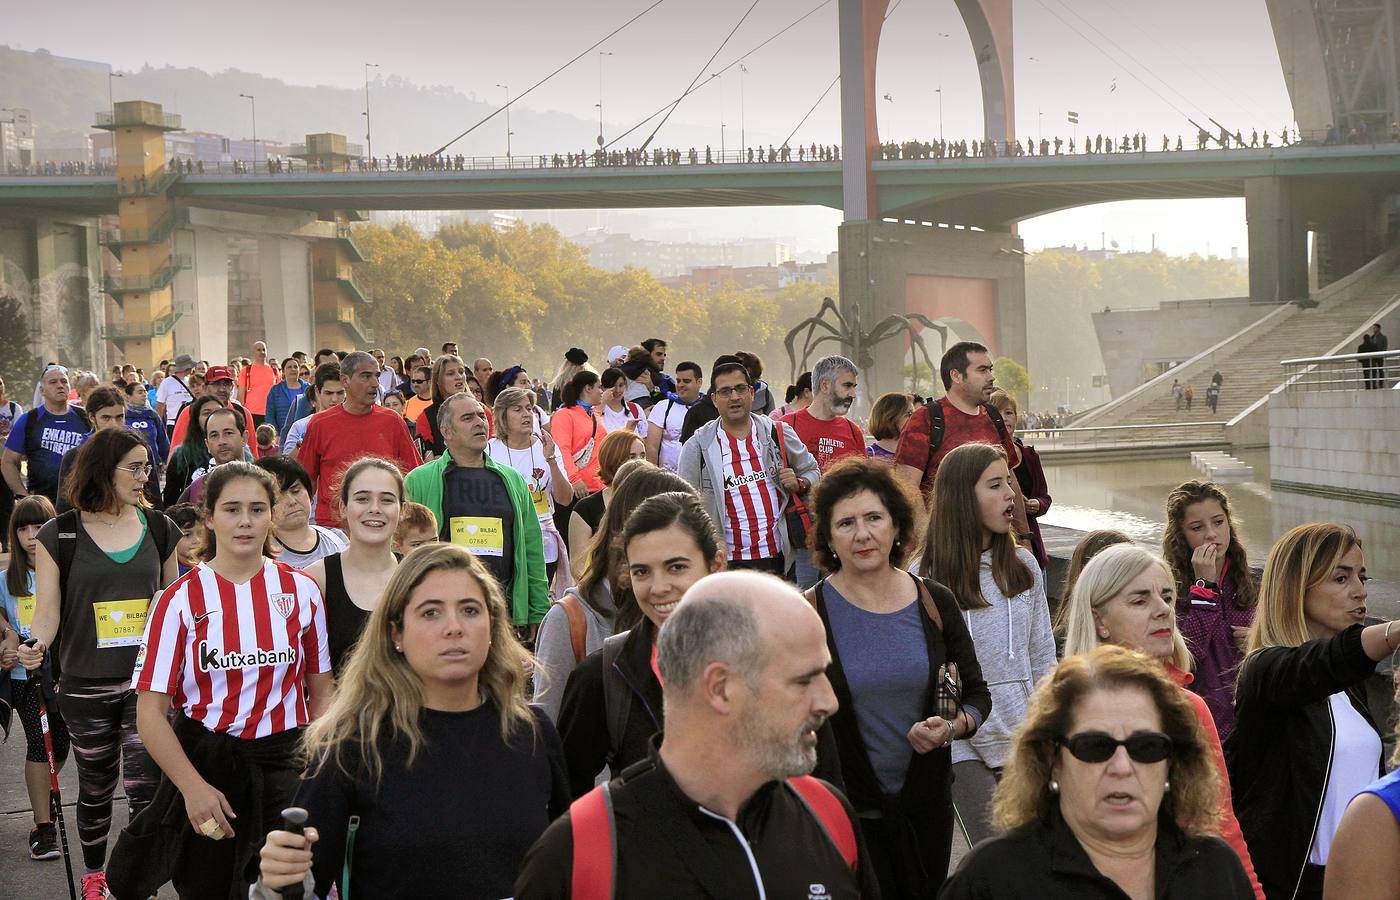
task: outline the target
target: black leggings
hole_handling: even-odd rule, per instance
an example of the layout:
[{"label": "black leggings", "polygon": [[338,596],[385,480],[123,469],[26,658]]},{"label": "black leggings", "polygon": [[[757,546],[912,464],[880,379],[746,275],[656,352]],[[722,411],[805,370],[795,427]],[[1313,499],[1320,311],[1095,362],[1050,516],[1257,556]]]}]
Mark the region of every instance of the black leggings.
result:
[{"label": "black leggings", "polygon": [[950,859],[953,824],[951,806],[918,821],[909,819],[861,818],[860,823],[868,855],[879,881],[881,896],[905,898],[909,900],[934,900],[946,878]]},{"label": "black leggings", "polygon": [[[42,695],[36,673],[31,673],[26,680],[11,681],[11,692],[12,704],[22,723],[26,741],[26,762],[47,763],[47,754],[43,739],[40,721],[40,699]],[[69,734],[63,717],[50,700],[47,712],[56,766],[61,766],[67,758],[69,749]]]},{"label": "black leggings", "polygon": [[60,708],[68,729],[79,778],[79,796],[76,811],[77,828],[87,871],[101,871],[104,867],[112,814],[112,803],[120,770],[131,819],[150,803],[161,774],[141,742],[136,725],[136,696],[128,681],[111,682],[65,676],[60,683]]}]

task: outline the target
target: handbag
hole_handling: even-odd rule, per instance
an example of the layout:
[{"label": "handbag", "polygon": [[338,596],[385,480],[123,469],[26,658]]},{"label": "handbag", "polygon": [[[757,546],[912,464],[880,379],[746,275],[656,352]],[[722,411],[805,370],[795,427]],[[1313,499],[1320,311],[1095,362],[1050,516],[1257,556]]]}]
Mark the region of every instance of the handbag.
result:
[{"label": "handbag", "polygon": [[[934,714],[950,722],[954,720],[962,710],[962,688],[960,676],[956,662],[949,660],[939,665],[935,674],[934,693],[932,706]],[[928,589],[926,582],[921,578],[915,577],[918,587],[920,601],[926,613],[942,633],[943,623],[941,614]]]}]

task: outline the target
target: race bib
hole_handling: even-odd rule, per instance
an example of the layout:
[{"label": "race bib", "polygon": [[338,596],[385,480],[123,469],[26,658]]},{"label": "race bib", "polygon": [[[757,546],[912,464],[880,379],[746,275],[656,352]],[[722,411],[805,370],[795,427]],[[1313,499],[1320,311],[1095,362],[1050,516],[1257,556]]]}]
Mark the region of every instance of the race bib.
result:
[{"label": "race bib", "polygon": [[150,599],[134,599],[93,603],[98,649],[139,645],[144,634]]},{"label": "race bib", "polygon": [[548,492],[543,489],[536,490],[533,482],[529,483],[531,498],[538,517],[545,517],[551,515]]},{"label": "race bib", "polygon": [[472,555],[485,556],[503,556],[504,532],[502,520],[497,517],[482,517],[461,516],[450,518],[452,543],[465,547]]},{"label": "race bib", "polygon": [[22,638],[27,639],[30,635],[30,631],[36,612],[37,600],[35,595],[30,594],[17,597],[18,623],[18,630]]}]

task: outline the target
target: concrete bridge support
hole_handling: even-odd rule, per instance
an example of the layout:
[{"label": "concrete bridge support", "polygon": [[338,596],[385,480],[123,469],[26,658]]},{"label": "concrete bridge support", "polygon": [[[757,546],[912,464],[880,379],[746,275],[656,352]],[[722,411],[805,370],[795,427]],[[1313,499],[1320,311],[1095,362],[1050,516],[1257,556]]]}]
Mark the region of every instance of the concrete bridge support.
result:
[{"label": "concrete bridge support", "polygon": [[104,368],[107,363],[106,346],[99,333],[104,316],[97,223],[93,218],[55,213],[0,219],[0,294],[18,298],[27,318],[31,354],[42,361],[55,360],[65,364]]},{"label": "concrete bridge support", "polygon": [[1273,176],[1245,179],[1246,210],[1249,256],[1249,281],[1250,297],[1257,300],[1292,302],[1306,299],[1309,295],[1307,241],[1307,223],[1295,183],[1289,179]]},{"label": "concrete bridge support", "polygon": [[[868,330],[886,316],[917,312],[950,329],[948,344],[964,338],[987,344],[993,356],[1008,356],[1025,363],[1028,341],[1022,239],[1011,234],[882,222],[847,222],[839,227],[838,243],[841,262],[840,289],[843,301],[859,305],[861,329]],[[910,363],[908,341],[898,337],[876,347],[872,352],[874,365],[864,370],[867,396],[873,398],[886,391],[905,389],[902,369]],[[936,368],[944,346],[941,336],[924,331],[923,339]]]}]

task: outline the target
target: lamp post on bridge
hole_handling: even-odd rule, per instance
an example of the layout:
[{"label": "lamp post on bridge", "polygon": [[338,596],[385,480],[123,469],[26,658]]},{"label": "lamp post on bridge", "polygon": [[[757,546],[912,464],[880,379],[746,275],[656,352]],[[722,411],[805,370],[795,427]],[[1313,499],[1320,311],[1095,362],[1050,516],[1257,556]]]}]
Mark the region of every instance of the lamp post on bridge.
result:
[{"label": "lamp post on bridge", "polygon": [[611,51],[598,51],[599,63],[599,100],[597,104],[599,112],[599,130],[597,139],[597,143],[600,149],[604,146],[603,119],[603,57],[616,55]]},{"label": "lamp post on bridge", "polygon": [[242,93],[240,93],[240,97],[250,100],[252,119],[252,167],[256,172],[257,166],[257,143],[256,120],[256,108],[254,95]]},{"label": "lamp post on bridge", "polygon": [[[108,76],[109,92],[109,111],[113,120],[113,126],[115,126],[115,118],[113,88],[113,79],[119,78],[123,78],[125,74],[109,70]],[[113,157],[115,160],[115,144],[113,141]]]},{"label": "lamp post on bridge", "polygon": [[[510,100],[509,85],[497,83],[496,87],[503,89],[506,94],[506,103],[504,108],[506,116],[506,129],[507,151],[506,155],[508,162],[511,157],[511,137],[513,133],[510,122]],[[600,118],[600,137],[601,135],[601,116]]]},{"label": "lamp post on bridge", "polygon": [[366,153],[372,169],[374,157],[372,150],[369,83],[369,68],[378,68],[378,64],[364,62],[364,82],[365,104],[364,116],[366,120]]},{"label": "lamp post on bridge", "polygon": [[746,67],[742,62],[739,64],[740,78],[741,122],[741,147],[746,147],[745,109],[744,92],[744,75],[748,72]]}]

